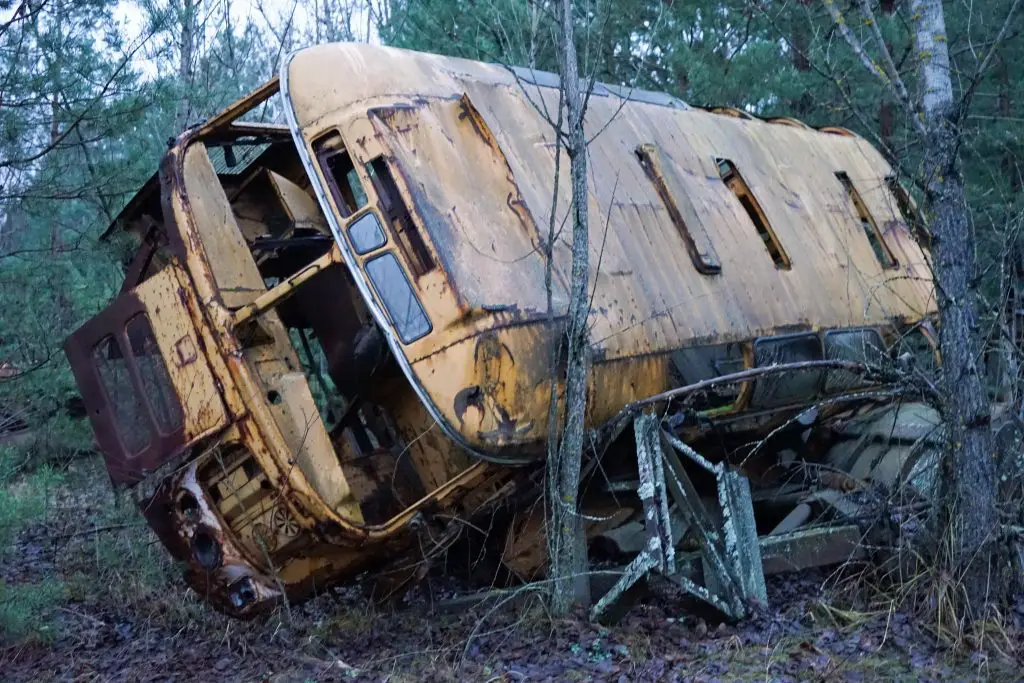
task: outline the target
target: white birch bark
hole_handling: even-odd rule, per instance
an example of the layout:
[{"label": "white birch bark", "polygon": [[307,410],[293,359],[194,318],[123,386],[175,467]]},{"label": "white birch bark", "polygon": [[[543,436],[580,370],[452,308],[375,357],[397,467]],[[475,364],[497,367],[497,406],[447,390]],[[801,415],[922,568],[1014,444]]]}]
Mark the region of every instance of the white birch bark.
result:
[{"label": "white birch bark", "polygon": [[911,0],[915,45],[920,63],[921,111],[924,129],[924,158],[928,216],[933,238],[933,264],[940,319],[939,335],[943,360],[944,416],[950,435],[949,449],[943,462],[941,508],[938,517],[953,574],[961,577],[970,609],[975,617],[983,617],[984,603],[988,596],[992,552],[998,528],[990,405],[982,375],[980,335],[973,281],[975,250],[959,149],[962,142],[953,93],[942,0]]}]

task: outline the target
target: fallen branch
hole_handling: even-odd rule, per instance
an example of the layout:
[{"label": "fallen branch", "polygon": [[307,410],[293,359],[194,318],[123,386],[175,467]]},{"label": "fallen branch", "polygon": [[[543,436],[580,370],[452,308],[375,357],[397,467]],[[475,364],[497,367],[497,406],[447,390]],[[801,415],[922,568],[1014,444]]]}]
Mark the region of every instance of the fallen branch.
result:
[{"label": "fallen branch", "polygon": [[96,534],[129,528],[140,527],[146,526],[146,523],[137,522],[132,523],[127,523],[102,527],[94,527],[90,529],[64,534],[54,535],[48,536],[42,539],[36,539],[47,541],[63,540],[76,537]]},{"label": "fallen branch", "polygon": [[790,372],[814,369],[831,369],[842,370],[862,375],[880,374],[878,370],[861,363],[839,360],[814,360],[752,368],[697,382],[662,392],[626,405],[613,417],[605,422],[598,431],[612,430],[622,422],[627,420],[637,412],[650,405],[667,401],[715,387],[742,382],[766,376]]}]

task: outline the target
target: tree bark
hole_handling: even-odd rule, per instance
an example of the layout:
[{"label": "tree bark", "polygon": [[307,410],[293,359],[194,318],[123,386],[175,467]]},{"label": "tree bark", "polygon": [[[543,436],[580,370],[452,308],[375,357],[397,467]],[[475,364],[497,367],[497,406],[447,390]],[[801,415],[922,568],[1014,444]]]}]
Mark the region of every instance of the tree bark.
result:
[{"label": "tree bark", "polygon": [[[1010,191],[1014,196],[1024,190],[1024,170],[1022,166],[1024,162],[1024,157],[1019,139],[1005,140],[1002,162],[1003,173],[1009,180]],[[1006,60],[1001,54],[996,54],[998,65],[996,72],[996,79],[998,84],[997,105],[998,115],[1006,120],[1013,118],[1015,107],[1013,96],[1013,87],[1010,80],[1010,70]]]},{"label": "tree bark", "polygon": [[182,132],[186,126],[191,112],[191,91],[193,78],[194,64],[196,20],[196,0],[182,0],[180,16],[181,32],[179,38],[179,82],[180,92],[178,105],[176,109],[173,134],[176,135]]},{"label": "tree bark", "polygon": [[[810,30],[806,22],[796,19],[793,23],[790,37],[792,57],[792,64],[795,70],[800,73],[807,73],[811,71],[811,65],[808,55],[810,43]],[[799,118],[807,116],[811,111],[814,100],[810,91],[806,90],[790,102],[795,116]],[[802,5],[807,4],[801,0]]]},{"label": "tree bark", "polygon": [[589,604],[589,580],[585,573],[587,560],[583,525],[578,508],[578,500],[586,405],[588,353],[587,343],[589,244],[586,138],[584,131],[584,94],[581,87],[573,30],[572,0],[561,0],[559,7],[560,37],[560,74],[566,113],[566,151],[570,161],[572,228],[573,239],[569,315],[567,330],[567,357],[564,429],[555,460],[548,462],[549,509],[548,538],[552,585],[551,604],[555,614],[566,614],[574,603]]},{"label": "tree bark", "polygon": [[921,60],[922,111],[924,127],[924,158],[926,178],[926,201],[933,238],[933,264],[940,320],[939,337],[943,362],[944,414],[950,441],[942,470],[939,530],[945,537],[950,575],[961,579],[972,616],[981,617],[987,597],[992,553],[998,526],[990,407],[979,363],[981,347],[973,281],[974,240],[967,203],[959,148],[961,141],[951,80],[942,0],[912,0],[911,9],[917,23],[914,29],[916,47]]}]

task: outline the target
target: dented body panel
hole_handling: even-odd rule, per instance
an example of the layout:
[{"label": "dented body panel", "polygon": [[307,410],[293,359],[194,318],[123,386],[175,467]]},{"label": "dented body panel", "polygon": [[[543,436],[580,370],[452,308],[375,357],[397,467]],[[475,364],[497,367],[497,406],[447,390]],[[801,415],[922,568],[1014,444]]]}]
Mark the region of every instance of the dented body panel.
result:
[{"label": "dented body panel", "polygon": [[[570,204],[566,177],[552,218],[555,137],[539,111],[557,106],[558,91],[530,72],[385,48],[342,44],[300,50],[285,61],[280,78],[174,141],[159,170],[111,227],[137,236],[139,246],[118,299],[69,339],[66,349],[114,483],[135,486],[145,515],[171,553],[188,564],[191,584],[220,609],[242,617],[366,572],[389,572],[397,586],[417,576],[413,555],[436,553],[464,528],[455,520],[501,519],[507,569],[522,577],[542,569],[544,554],[528,552],[540,526],[517,506],[534,500],[547,437],[551,381],[559,381],[571,247],[563,236],[554,244],[553,311],[547,311],[544,255],[549,224],[561,225]],[[926,325],[935,307],[927,258],[887,188],[891,169],[868,143],[843,131],[819,132],[793,121],[763,122],[734,111],[697,110],[666,96],[598,86],[588,108],[591,162],[591,246],[593,304],[587,426],[597,431],[629,404],[680,386],[772,363],[824,359],[869,361],[888,353],[906,326]],[[707,391],[689,403],[680,433],[698,440],[711,423],[724,434],[765,434],[819,399],[859,386],[840,371],[820,369],[782,380],[765,377]],[[280,88],[288,125],[255,124],[241,118]],[[616,502],[615,526],[634,513]],[[872,244],[880,239],[892,258],[880,261]],[[607,511],[609,502],[596,494],[587,503]]]},{"label": "dented body panel", "polygon": [[[689,346],[746,342],[758,336],[919,320],[935,310],[930,270],[885,184],[893,169],[862,138],[702,111],[628,102],[607,93],[589,98],[587,125],[594,170],[589,188],[593,220],[590,238],[594,300],[591,318],[595,389],[588,404],[590,425],[600,424],[628,402],[668,388],[668,355]],[[432,333],[402,350],[439,417],[473,448],[515,458],[524,448],[544,441],[546,389],[531,390],[549,374],[545,359],[529,351],[516,368],[521,380],[497,384],[506,393],[487,395],[492,407],[475,427],[460,419],[451,397],[477,384],[471,379],[483,372],[475,338],[498,329],[500,335],[543,337],[546,323],[543,246],[552,207],[555,137],[541,112],[557,108],[558,89],[523,83],[502,67],[387,49],[329,44],[295,54],[282,73],[300,143],[311,150],[322,135],[339,129],[361,163],[383,154],[396,167],[404,193],[435,253],[445,281],[424,283],[426,306],[437,315]],[[774,267],[742,206],[720,177],[717,159],[729,159],[738,167],[794,264],[787,271]],[[898,269],[885,269],[878,263],[836,172],[853,177],[898,261]],[[701,272],[674,213],[695,233],[712,233],[722,261],[715,274]],[[554,249],[556,327],[564,315],[572,246],[561,238]],[[656,149],[667,183],[652,184],[637,153]],[[563,176],[556,225],[565,217],[570,183]],[[629,376],[631,382],[601,382],[604,377]],[[679,207],[665,205],[665,187]],[[329,179],[313,173],[314,186]],[[524,348],[541,349],[532,339]]]}]

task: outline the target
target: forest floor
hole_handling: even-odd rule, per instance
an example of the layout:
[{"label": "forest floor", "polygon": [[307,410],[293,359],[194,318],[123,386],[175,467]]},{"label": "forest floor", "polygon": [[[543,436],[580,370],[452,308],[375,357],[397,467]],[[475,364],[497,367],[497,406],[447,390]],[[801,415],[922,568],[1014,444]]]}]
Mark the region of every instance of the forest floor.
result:
[{"label": "forest floor", "polygon": [[[535,592],[456,611],[432,610],[427,590],[412,596],[403,606],[384,610],[370,606],[357,589],[343,590],[249,622],[230,620],[209,610],[177,577],[177,571],[137,515],[125,505],[116,506],[99,463],[78,463],[48,483],[44,515],[15,534],[0,560],[0,680],[7,681],[356,681],[644,681],[1023,680],[1024,607],[1011,615],[981,643],[954,651],[939,645],[927,624],[895,606],[860,610],[841,605],[835,581],[822,573],[777,577],[769,583],[771,610],[739,624],[723,624],[690,615],[674,600],[663,597],[638,605],[616,626],[603,627],[579,618],[551,620]],[[25,491],[0,491],[10,503]]]}]

